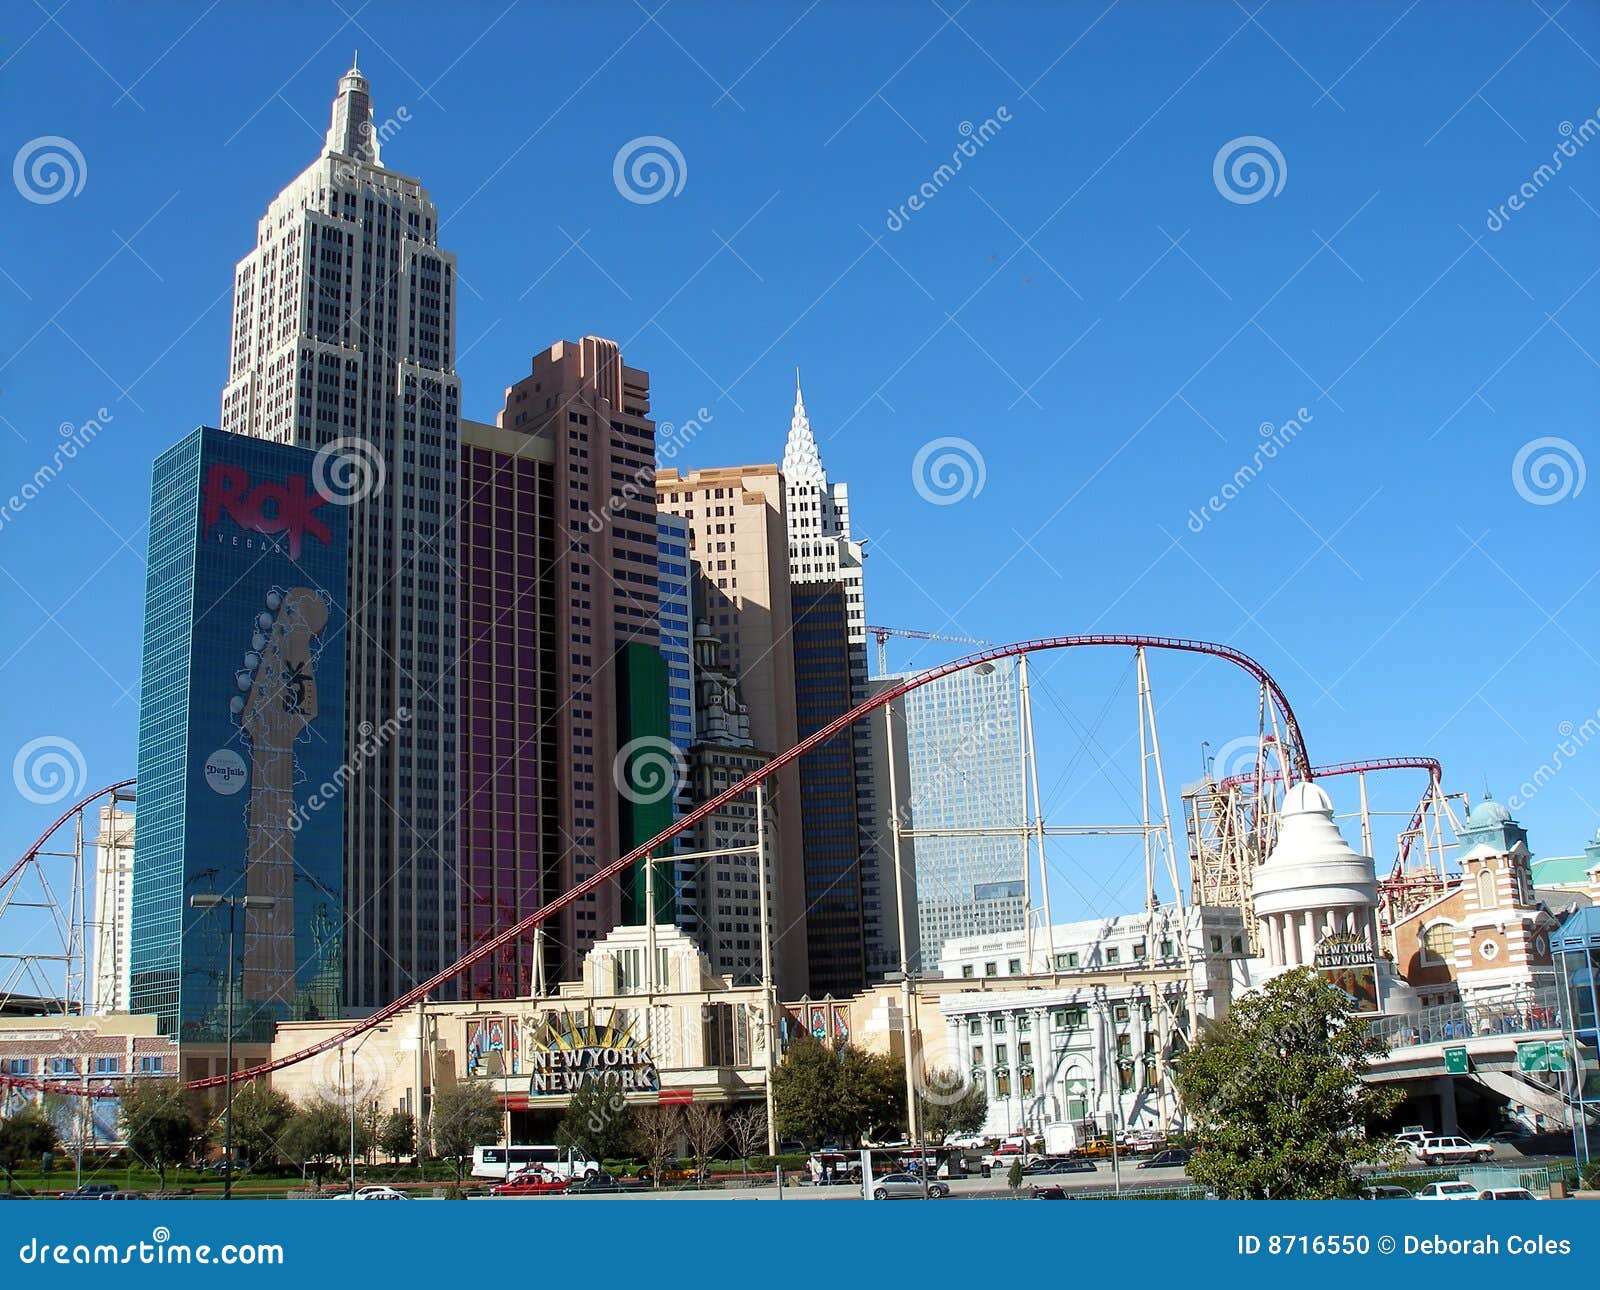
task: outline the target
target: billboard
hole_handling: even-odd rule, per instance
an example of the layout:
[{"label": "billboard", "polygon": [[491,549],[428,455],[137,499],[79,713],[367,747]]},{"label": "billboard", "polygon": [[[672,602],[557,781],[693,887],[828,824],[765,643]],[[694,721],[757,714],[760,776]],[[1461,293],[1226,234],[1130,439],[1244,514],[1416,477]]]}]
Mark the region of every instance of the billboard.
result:
[{"label": "billboard", "polygon": [[[334,1017],[339,1010],[343,955],[343,793],[352,774],[344,742],[347,509],[316,491],[312,450],[201,429],[157,460],[154,478],[141,716],[133,959],[135,1009],[158,1012],[163,1030],[189,1042],[221,1042],[230,974],[238,1040],[269,1041],[276,1020]],[[211,894],[262,899],[261,907],[234,909],[234,963],[228,972],[229,908],[192,909],[190,897]]]},{"label": "billboard", "polygon": [[1377,1015],[1381,1010],[1377,970],[1377,955],[1371,942],[1364,936],[1340,932],[1327,935],[1317,943],[1313,965],[1325,977],[1345,993],[1350,1000],[1357,1015]]}]

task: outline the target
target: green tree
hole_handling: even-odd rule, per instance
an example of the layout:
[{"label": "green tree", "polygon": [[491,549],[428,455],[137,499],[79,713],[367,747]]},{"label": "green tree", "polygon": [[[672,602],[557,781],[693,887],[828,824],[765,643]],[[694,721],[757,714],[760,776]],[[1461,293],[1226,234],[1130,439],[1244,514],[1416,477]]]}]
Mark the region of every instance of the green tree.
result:
[{"label": "green tree", "polygon": [[347,1110],[325,1100],[317,1100],[295,1111],[285,1125],[279,1139],[279,1148],[282,1154],[311,1173],[319,1188],[328,1167],[345,1157],[349,1148],[349,1127]]},{"label": "green tree", "polygon": [[616,1079],[597,1079],[584,1082],[571,1094],[566,1112],[555,1133],[556,1145],[577,1153],[584,1158],[600,1162],[616,1158],[626,1152],[632,1136],[631,1111]]},{"label": "green tree", "polygon": [[952,1134],[974,1133],[982,1129],[988,1114],[987,1093],[969,1078],[950,1068],[933,1067],[928,1070],[918,1091],[919,1121],[924,1142],[941,1144]]},{"label": "green tree", "polygon": [[0,1121],[0,1168],[5,1171],[7,1191],[11,1192],[13,1184],[12,1173],[19,1165],[38,1162],[41,1156],[58,1148],[58,1133],[50,1120],[39,1108],[30,1106],[22,1109]]},{"label": "green tree", "polygon": [[284,1154],[280,1143],[286,1127],[295,1113],[294,1104],[288,1096],[261,1080],[254,1080],[235,1090],[232,1103],[232,1136],[235,1155],[253,1165],[274,1164]]},{"label": "green tree", "polygon": [[774,1077],[774,1103],[780,1132],[813,1142],[835,1140],[843,1144],[855,1142],[864,1134],[905,1125],[904,1067],[900,1061],[884,1055],[867,1053],[851,1045],[829,1046],[811,1037],[799,1037],[788,1047]]},{"label": "green tree", "polygon": [[465,1166],[477,1145],[499,1142],[502,1133],[503,1123],[502,1109],[494,1090],[484,1083],[466,1082],[442,1090],[435,1096],[430,1117],[430,1128],[434,1155],[453,1160],[456,1171],[456,1188],[460,1187]]},{"label": "green tree", "polygon": [[416,1129],[414,1117],[408,1112],[395,1109],[386,1116],[379,1128],[377,1139],[379,1149],[393,1161],[398,1161],[401,1157],[413,1154],[416,1150]]},{"label": "green tree", "polygon": [[130,1154],[147,1167],[157,1169],[164,1190],[167,1169],[188,1159],[204,1144],[205,1135],[189,1096],[176,1080],[138,1081],[122,1096],[120,1111],[123,1134]]},{"label": "green tree", "polygon": [[1224,1199],[1350,1198],[1358,1194],[1357,1166],[1382,1160],[1387,1147],[1365,1137],[1365,1123],[1389,1114],[1399,1102],[1400,1091],[1377,1088],[1362,1082],[1372,1057],[1387,1050],[1355,1014],[1349,997],[1314,970],[1302,968],[1277,976],[1262,990],[1237,999],[1226,1017],[1205,1027],[1193,1048],[1177,1059],[1177,1086],[1193,1125],[1197,1148],[1189,1167],[1189,1175]]},{"label": "green tree", "polygon": [[1019,1155],[1010,1165],[1007,1174],[1007,1184],[1014,1197],[1020,1190],[1023,1180],[1023,1167],[1022,1160]]}]

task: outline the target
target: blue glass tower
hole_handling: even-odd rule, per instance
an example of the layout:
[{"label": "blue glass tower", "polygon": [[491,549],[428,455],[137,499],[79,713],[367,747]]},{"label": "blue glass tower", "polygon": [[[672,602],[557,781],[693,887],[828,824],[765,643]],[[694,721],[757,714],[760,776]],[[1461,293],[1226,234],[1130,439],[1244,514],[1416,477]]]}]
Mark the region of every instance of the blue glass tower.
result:
[{"label": "blue glass tower", "polygon": [[[130,1010],[157,1015],[162,1032],[196,1044],[223,1041],[227,981],[232,980],[236,1038],[245,1043],[267,1043],[275,1021],[338,1015],[342,966],[342,793],[362,767],[344,756],[344,662],[347,508],[317,491],[317,455],[307,449],[200,428],[156,459],[153,473],[139,728],[139,848],[132,893]],[[269,898],[260,908],[237,910],[234,964],[227,965],[228,911],[191,909],[196,893]],[[386,738],[382,730],[364,732],[356,751]]]}]

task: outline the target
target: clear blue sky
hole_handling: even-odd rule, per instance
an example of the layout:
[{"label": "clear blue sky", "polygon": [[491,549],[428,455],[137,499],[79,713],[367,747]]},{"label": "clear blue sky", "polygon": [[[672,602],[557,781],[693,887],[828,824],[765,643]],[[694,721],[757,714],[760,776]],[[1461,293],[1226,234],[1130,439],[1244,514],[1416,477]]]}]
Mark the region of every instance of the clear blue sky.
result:
[{"label": "clear blue sky", "polygon": [[[219,412],[234,269],[269,199],[317,154],[336,80],[357,46],[381,121],[396,120],[384,160],[427,183],[464,279],[458,346],[466,415],[490,420],[532,354],[556,338],[608,334],[651,374],[657,418],[677,424],[704,406],[715,418],[677,465],[773,460],[782,450],[797,363],[829,473],[850,483],[857,527],[869,539],[869,620],[1000,640],[1086,630],[1167,633],[1229,641],[1264,661],[1298,707],[1314,761],[1431,752],[1454,789],[1512,794],[1600,704],[1595,562],[1600,483],[1551,505],[1530,504],[1513,485],[1513,460],[1528,441],[1553,435],[1594,456],[1600,209],[1600,141],[1576,145],[1600,100],[1600,19],[1578,3],[1266,4],[1255,16],[1232,3],[767,5],[443,6],[306,3],[117,6],[74,0],[59,11],[9,6],[0,94],[6,158],[40,135],[71,139],[87,166],[81,193],[47,204],[0,190],[0,438],[8,493],[54,451],[60,424],[112,413],[104,434],[0,532],[4,757],[41,735],[74,740],[96,785],[133,773],[148,473],[156,452]],[[1062,823],[1126,818],[1135,730],[1126,656],[1041,662],[1047,788]],[[1222,664],[1158,657],[1153,666],[1171,779],[1194,779],[1204,738],[1216,748],[1255,729],[1255,689]],[[1572,853],[1600,822],[1600,746],[1587,746],[1519,812],[1539,854]],[[669,138],[687,163],[682,192],[650,204],[625,201],[612,181],[616,151],[639,135]],[[930,505],[913,484],[918,449],[948,435],[969,440],[983,457],[983,491],[951,505]],[[1282,189],[1253,203],[1226,200],[1213,178],[1218,149],[1246,135],[1269,139],[1283,159]],[[1089,910],[1126,904],[1140,884],[1124,845],[1060,858]],[[1311,413],[1298,438],[1195,534],[1189,521],[1257,449],[1261,422],[1279,423]],[[53,815],[1,783],[0,858],[12,855]],[[1573,156],[1494,232],[1488,217],[1553,154],[1571,125]],[[932,175],[988,118],[998,126],[947,183]],[[892,666],[922,665],[952,650],[895,643]],[[927,181],[935,194],[905,220],[888,217]],[[1415,775],[1384,790],[1399,811],[1421,787]]]}]

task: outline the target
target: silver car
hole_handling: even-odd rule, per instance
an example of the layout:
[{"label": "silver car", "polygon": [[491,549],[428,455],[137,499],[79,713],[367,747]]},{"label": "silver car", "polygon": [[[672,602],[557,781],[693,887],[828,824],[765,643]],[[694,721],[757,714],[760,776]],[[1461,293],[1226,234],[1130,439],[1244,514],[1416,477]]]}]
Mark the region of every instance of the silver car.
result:
[{"label": "silver car", "polygon": [[931,1179],[926,1181],[914,1173],[893,1173],[878,1179],[874,1186],[873,1195],[876,1200],[898,1199],[902,1198],[913,1199],[921,1198],[925,1195],[930,1198],[941,1198],[949,1195],[949,1188],[945,1184]]}]

